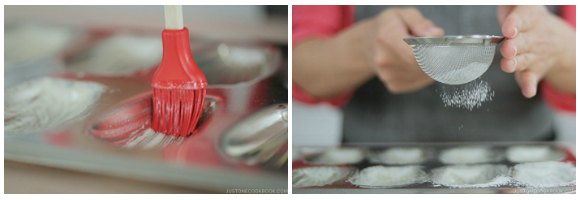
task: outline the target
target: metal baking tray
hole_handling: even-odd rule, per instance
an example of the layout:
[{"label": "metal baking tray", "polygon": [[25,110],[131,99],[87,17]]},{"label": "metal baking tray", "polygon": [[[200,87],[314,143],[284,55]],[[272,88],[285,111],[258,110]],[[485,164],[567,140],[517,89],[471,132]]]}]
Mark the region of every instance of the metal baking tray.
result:
[{"label": "metal baking tray", "polygon": [[[404,186],[376,188],[363,188],[355,185],[347,180],[357,172],[354,172],[339,180],[322,186],[298,187],[293,187],[293,193],[575,193],[575,184],[558,187],[547,187],[543,188],[535,187],[528,187],[512,183],[486,187],[450,187],[434,184],[431,180],[431,170],[450,165],[442,162],[439,157],[440,153],[445,150],[460,147],[481,147],[489,149],[494,155],[492,160],[477,164],[499,164],[504,165],[510,168],[519,163],[512,162],[506,157],[505,153],[508,148],[516,146],[540,146],[547,147],[553,152],[546,157],[546,161],[552,161],[567,162],[571,163],[575,166],[575,157],[572,150],[562,144],[553,142],[487,142],[478,143],[459,142],[455,143],[405,143],[367,144],[345,145],[337,147],[305,146],[293,147],[293,171],[311,167],[322,167],[326,166],[337,167],[351,168],[355,171],[359,171],[370,166],[405,166],[405,164],[388,164],[377,162],[376,157],[376,153],[391,148],[420,148],[424,150],[425,160],[413,165],[420,165],[428,175],[428,181]],[[325,152],[335,151],[337,149],[358,150],[364,154],[363,159],[358,160],[352,158],[354,154],[349,155],[351,158],[342,163],[340,159],[328,163],[328,158],[333,158],[342,159],[337,155],[324,157],[324,162],[320,161]]]},{"label": "metal baking tray", "polygon": [[[286,194],[287,183],[287,90],[274,80],[282,59],[278,49],[268,44],[249,41],[220,41],[192,38],[192,47],[200,57],[196,57],[205,70],[206,75],[210,77],[203,117],[196,135],[175,140],[169,139],[164,144],[150,148],[135,142],[129,146],[127,141],[139,136],[125,134],[116,136],[95,134],[101,122],[112,117],[123,117],[128,120],[136,114],[143,114],[149,107],[139,102],[147,102],[151,97],[149,81],[154,68],[128,76],[110,77],[79,73],[68,70],[65,65],[73,57],[98,41],[91,34],[101,37],[113,34],[106,31],[84,31],[89,42],[79,42],[73,45],[72,51],[35,61],[11,71],[5,75],[12,77],[10,85],[15,85],[28,80],[43,77],[57,77],[74,80],[85,80],[104,84],[108,88],[89,112],[58,127],[35,133],[5,133],[4,159],[81,171],[117,176],[181,186],[209,191],[224,192],[228,189],[274,189]],[[257,68],[236,68],[217,64],[212,51],[223,45],[260,49],[265,55],[266,61]],[[250,142],[253,148],[245,148],[248,152],[227,153],[231,141],[240,138]],[[264,127],[264,131],[255,130],[259,137],[246,133],[240,137],[236,127],[256,123]],[[30,76],[26,73],[46,66],[48,60],[52,70]],[[125,112],[127,107],[143,109],[141,113]],[[259,159],[247,154],[261,152]],[[216,65],[215,69],[207,65]],[[234,73],[244,75],[238,77]]]}]

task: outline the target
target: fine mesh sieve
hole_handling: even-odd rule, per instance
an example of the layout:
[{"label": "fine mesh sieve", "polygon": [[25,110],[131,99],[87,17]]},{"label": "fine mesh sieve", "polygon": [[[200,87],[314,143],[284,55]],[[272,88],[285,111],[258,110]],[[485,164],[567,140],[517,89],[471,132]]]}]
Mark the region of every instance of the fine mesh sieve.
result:
[{"label": "fine mesh sieve", "polygon": [[435,80],[439,82],[452,85],[465,84],[481,76],[489,67],[493,60],[496,45],[505,38],[500,36],[480,35],[467,35],[465,36],[422,37],[415,37],[405,38],[404,41],[412,47],[416,60],[422,70]]}]

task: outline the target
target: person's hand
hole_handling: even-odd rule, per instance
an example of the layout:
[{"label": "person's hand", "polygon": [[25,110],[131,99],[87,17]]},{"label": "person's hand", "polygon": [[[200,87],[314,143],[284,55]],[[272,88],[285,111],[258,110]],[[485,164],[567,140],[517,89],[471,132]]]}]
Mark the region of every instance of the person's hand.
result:
[{"label": "person's hand", "polygon": [[501,27],[503,35],[506,37],[500,49],[502,57],[501,63],[501,67],[504,72],[511,73],[515,73],[516,80],[524,96],[530,98],[536,95],[539,81],[545,78],[550,84],[561,91],[566,92],[575,93],[575,30],[558,17],[553,15],[543,6],[499,6],[497,14]]},{"label": "person's hand", "polygon": [[403,38],[414,36],[440,36],[444,34],[443,30],[433,24],[433,22],[425,18],[416,8],[391,8],[384,11],[373,19],[373,23],[375,27],[373,47],[374,51],[372,54],[372,65],[378,76],[385,84],[389,91],[395,93],[411,92],[425,87],[433,83],[432,79],[420,69],[413,55],[411,47],[403,41]]}]

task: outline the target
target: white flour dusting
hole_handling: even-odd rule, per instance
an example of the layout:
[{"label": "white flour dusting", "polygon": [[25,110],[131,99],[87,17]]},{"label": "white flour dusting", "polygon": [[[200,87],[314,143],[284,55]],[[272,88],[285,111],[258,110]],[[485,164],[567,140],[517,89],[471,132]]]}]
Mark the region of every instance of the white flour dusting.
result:
[{"label": "white flour dusting", "polygon": [[345,164],[353,164],[361,162],[365,157],[364,153],[361,149],[355,148],[342,147],[342,148],[329,149],[311,161],[312,162],[322,164],[330,164],[334,165]]},{"label": "white flour dusting", "polygon": [[555,187],[571,185],[575,184],[576,180],[575,166],[569,163],[565,163],[553,161],[547,161],[549,162],[544,162],[526,163],[515,165],[512,169],[511,173],[512,177],[520,183],[525,186],[532,187]]},{"label": "white flour dusting", "polygon": [[266,56],[262,50],[258,48],[239,47],[233,46],[228,46],[224,44],[220,44],[218,47],[218,53],[220,57],[224,62],[229,65],[235,65],[241,67],[246,67],[258,65],[263,64],[266,60]]},{"label": "white flour dusting", "polygon": [[439,158],[442,163],[449,164],[469,164],[490,162],[498,160],[499,157],[489,148],[483,147],[471,147],[468,146],[464,147],[458,147],[447,149],[442,151]]},{"label": "white flour dusting", "polygon": [[154,67],[160,63],[162,54],[162,46],[161,39],[158,37],[134,36],[125,34],[119,34],[106,39],[100,42],[88,52],[88,58],[75,62],[70,65],[70,68],[76,71],[106,76],[128,76],[141,70],[142,70]]},{"label": "white flour dusting", "polygon": [[519,146],[515,146],[508,148],[506,152],[508,160],[515,163],[528,162],[551,161],[555,161],[560,160],[564,158],[564,156],[561,152],[557,152],[548,146],[542,146],[523,145]]},{"label": "white flour dusting", "polygon": [[7,89],[5,92],[4,119],[6,132],[33,132],[55,127],[76,118],[91,107],[99,98],[105,87],[100,84],[92,82],[68,80],[55,78],[42,78],[26,82]]},{"label": "white flour dusting", "polygon": [[402,147],[398,148],[391,148],[383,151],[373,156],[373,161],[381,163],[397,165],[408,164],[420,164],[426,160],[426,153],[423,149],[419,148],[405,148]]},{"label": "white flour dusting", "polygon": [[348,179],[348,181],[355,185],[366,188],[375,188],[396,187],[409,185],[413,184],[426,182],[428,178],[427,174],[423,171],[421,167],[412,165],[412,166],[400,166],[395,167],[375,166],[369,167],[364,169],[355,175]]},{"label": "white flour dusting", "polygon": [[482,188],[495,187],[507,184],[511,181],[508,175],[508,168],[504,165],[496,165],[484,164],[482,165],[462,165],[446,166],[432,170],[432,180],[435,185],[440,185],[457,188]]},{"label": "white flour dusting", "polygon": [[303,168],[293,170],[292,175],[293,187],[305,187],[322,186],[331,184],[339,180],[343,179],[347,176],[352,172],[352,168],[342,167],[309,167]]},{"label": "white flour dusting", "polygon": [[495,94],[487,82],[477,79],[466,84],[460,85],[441,85],[440,96],[443,102],[446,107],[450,107],[463,108],[472,111],[473,109],[481,107],[484,102],[491,101]]}]

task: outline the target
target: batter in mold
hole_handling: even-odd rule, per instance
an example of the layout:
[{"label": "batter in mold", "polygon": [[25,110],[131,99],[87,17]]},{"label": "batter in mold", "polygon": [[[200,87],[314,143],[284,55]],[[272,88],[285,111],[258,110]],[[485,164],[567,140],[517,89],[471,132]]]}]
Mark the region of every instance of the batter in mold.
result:
[{"label": "batter in mold", "polygon": [[91,108],[105,89],[103,85],[93,82],[61,79],[57,78],[41,78],[22,83],[22,84],[6,89],[5,94],[4,116],[5,132],[9,133],[30,132],[37,132],[56,127],[78,117]]},{"label": "batter in mold", "polygon": [[378,188],[397,187],[409,185],[418,183],[422,183],[428,180],[428,176],[422,169],[420,166],[411,165],[409,166],[396,166],[392,167],[380,166],[375,166],[369,167],[364,169],[354,176],[348,179],[348,181],[355,185],[366,188]]},{"label": "batter in mold", "polygon": [[101,41],[93,47],[84,55],[71,63],[69,67],[75,71],[92,74],[106,76],[128,76],[140,71],[155,67],[160,63],[162,54],[162,45],[160,37],[137,36],[124,33],[112,36]]}]

